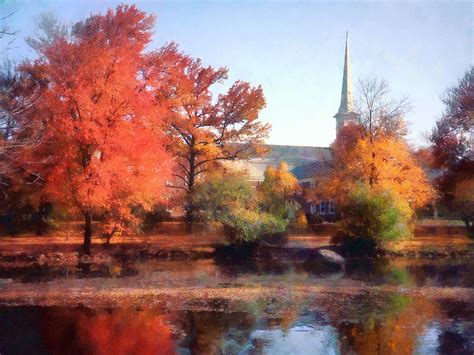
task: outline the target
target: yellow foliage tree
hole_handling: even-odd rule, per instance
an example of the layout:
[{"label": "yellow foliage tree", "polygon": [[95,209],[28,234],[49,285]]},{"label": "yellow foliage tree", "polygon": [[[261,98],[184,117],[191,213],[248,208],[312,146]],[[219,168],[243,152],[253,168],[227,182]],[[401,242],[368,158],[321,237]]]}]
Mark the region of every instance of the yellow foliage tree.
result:
[{"label": "yellow foliage tree", "polygon": [[259,198],[264,210],[277,216],[284,218],[288,218],[288,210],[292,202],[292,196],[299,191],[300,187],[296,178],[290,171],[286,162],[280,162],[277,168],[269,167],[265,170],[264,176],[264,180],[258,187]]},{"label": "yellow foliage tree", "polygon": [[[334,159],[332,168],[329,174],[323,178],[323,183],[319,185],[323,187],[325,193],[342,205],[346,202],[350,192],[354,189],[357,184],[366,183],[373,189],[391,191],[404,201],[414,210],[424,206],[434,199],[434,191],[423,169],[418,166],[415,158],[404,140],[393,136],[386,136],[380,137],[376,140],[371,140],[369,136],[362,136],[355,134],[347,134],[347,131],[358,132],[355,128],[347,127],[345,134],[339,135],[333,146]],[[348,144],[348,140],[353,142]]]}]

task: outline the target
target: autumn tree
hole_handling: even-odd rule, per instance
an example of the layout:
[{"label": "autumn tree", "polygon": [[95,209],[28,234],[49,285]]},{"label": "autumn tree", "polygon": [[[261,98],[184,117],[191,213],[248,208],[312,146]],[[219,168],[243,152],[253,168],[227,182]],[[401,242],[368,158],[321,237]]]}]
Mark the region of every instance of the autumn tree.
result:
[{"label": "autumn tree", "polygon": [[280,162],[277,168],[275,168],[268,166],[264,173],[264,179],[258,187],[260,203],[264,211],[268,212],[281,218],[288,218],[288,212],[290,208],[296,208],[296,202],[293,198],[296,193],[300,191],[300,187],[296,178],[288,169],[286,162]]},{"label": "autumn tree", "polygon": [[[406,142],[394,137],[380,137],[372,143],[369,137],[355,139],[349,144],[344,133],[351,127],[343,127],[333,145],[333,157],[332,168],[328,176],[324,177],[324,181],[321,185],[329,195],[342,205],[346,202],[347,197],[357,184],[364,183],[374,188],[392,191],[410,204],[411,208],[417,209],[426,205],[434,196],[432,188],[423,169],[418,164]],[[343,140],[347,141],[340,144]]]},{"label": "autumn tree", "polygon": [[165,183],[170,164],[165,148],[166,142],[162,121],[165,114],[160,108],[152,104],[151,91],[141,73],[144,62],[144,49],[151,39],[154,18],[140,11],[134,6],[121,5],[103,15],[93,15],[84,21],[76,23],[69,32],[61,26],[49,23],[44,34],[31,42],[38,54],[38,59],[23,65],[21,69],[31,80],[41,85],[41,100],[26,118],[41,125],[43,142],[31,155],[27,169],[32,172],[40,174],[44,182],[43,195],[59,204],[65,205],[70,211],[81,213],[84,219],[84,253],[90,254],[93,216],[103,216],[106,220],[104,232],[109,233],[127,226],[128,222],[133,221],[130,207],[139,205],[149,208],[158,200],[165,197]]},{"label": "autumn tree", "polygon": [[340,230],[336,237],[341,244],[347,246],[347,252],[373,253],[375,248],[385,249],[392,241],[411,235],[410,221],[415,210],[425,206],[434,199],[434,192],[423,169],[419,166],[415,157],[405,140],[406,128],[403,117],[407,107],[405,100],[393,101],[388,97],[388,88],[385,81],[375,81],[360,82],[358,104],[358,122],[351,122],[339,129],[336,139],[332,146],[333,158],[329,163],[329,173],[319,178],[318,187],[322,194],[333,199],[338,203],[342,218]]},{"label": "autumn tree", "polygon": [[[11,183],[12,175],[18,168],[16,163],[20,154],[23,149],[34,148],[37,142],[35,138],[37,138],[30,130],[31,127],[23,125],[19,122],[23,113],[32,107],[39,97],[37,86],[25,81],[21,74],[17,72],[15,64],[6,55],[0,69],[0,190],[3,192],[5,199],[11,189]],[[0,52],[4,53],[9,51],[17,36],[18,31],[2,24],[14,15],[16,11],[13,11],[0,18]]]},{"label": "autumn tree", "polygon": [[384,79],[372,78],[359,80],[356,94],[355,109],[357,116],[357,122],[360,126],[363,136],[368,137],[371,142],[375,142],[380,137],[388,136],[402,138],[408,133],[407,126],[404,117],[410,109],[410,104],[407,98],[395,99],[391,98],[391,89],[388,83]]},{"label": "autumn tree", "polygon": [[435,160],[433,165],[441,171],[441,175],[437,182],[444,202],[447,206],[455,210],[465,223],[471,236],[474,232],[474,222],[472,192],[474,177],[473,143],[474,101],[474,67],[471,67],[457,85],[448,89],[443,99],[445,107],[443,115],[436,123],[430,137],[432,153]]},{"label": "autumn tree", "polygon": [[[368,139],[371,147],[375,146],[376,142],[384,137],[390,137],[403,138],[407,133],[407,129],[404,117],[409,109],[409,104],[406,98],[395,100],[391,98],[391,88],[384,79],[370,78],[360,80],[358,84],[356,102],[356,111],[362,139]],[[369,185],[375,184],[375,150],[371,150],[372,157],[371,172],[369,178]]]},{"label": "autumn tree", "polygon": [[17,36],[19,29],[12,29],[2,23],[15,15],[16,11],[12,11],[0,19],[0,52],[5,55],[0,68],[0,209],[2,214],[7,215],[8,233],[15,233],[20,225],[21,217],[30,216],[29,226],[35,226],[36,234],[41,234],[46,224],[43,219],[47,210],[46,205],[32,206],[28,197],[38,189],[32,182],[36,180],[37,176],[25,174],[21,164],[21,157],[24,152],[35,148],[40,141],[40,137],[33,126],[22,121],[23,116],[40,98],[38,85],[28,80],[18,71],[15,63],[7,57]]},{"label": "autumn tree", "polygon": [[[195,59],[181,53],[174,44],[170,44],[149,57],[150,65],[145,74],[154,88],[157,106],[169,108],[171,112],[167,119],[169,135],[173,138],[169,149],[176,158],[178,168],[175,173],[176,182],[171,186],[185,191],[186,222],[193,222],[196,207],[193,203],[193,194],[197,183],[202,174],[216,169],[221,162],[243,158],[258,151],[258,146],[268,134],[270,126],[259,121],[259,114],[266,104],[261,86],[253,87],[248,82],[240,81],[233,83],[225,93],[215,95],[217,84],[222,84],[227,78],[229,69],[204,66],[200,59]],[[166,83],[161,85],[155,81]]]},{"label": "autumn tree", "polygon": [[342,205],[346,202],[350,192],[360,183],[368,184],[370,188],[374,188],[392,191],[410,204],[411,208],[416,209],[422,207],[433,198],[433,192],[424,172],[418,165],[416,160],[404,139],[407,132],[404,117],[410,107],[407,99],[393,100],[390,95],[390,88],[384,80],[369,79],[359,81],[356,104],[358,121],[349,123],[338,131],[336,139],[332,146],[333,150],[333,159],[330,163],[330,172],[318,185],[325,189],[324,193],[329,195]]},{"label": "autumn tree", "polygon": [[19,162],[22,152],[29,149],[34,149],[40,141],[40,137],[34,129],[33,124],[21,121],[24,114],[39,100],[39,87],[33,83],[30,82],[17,71],[12,62],[6,62],[0,72],[0,182],[1,180],[0,188],[3,193],[5,198],[7,198],[8,192],[12,190],[12,179],[20,177],[16,174],[19,168]]}]

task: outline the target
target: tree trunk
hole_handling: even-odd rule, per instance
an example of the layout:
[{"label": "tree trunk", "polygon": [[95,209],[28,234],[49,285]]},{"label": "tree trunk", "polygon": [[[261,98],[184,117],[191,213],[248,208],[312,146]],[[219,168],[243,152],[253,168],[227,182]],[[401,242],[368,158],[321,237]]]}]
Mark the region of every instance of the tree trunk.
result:
[{"label": "tree trunk", "polygon": [[191,224],[193,222],[194,218],[194,214],[191,207],[190,209],[189,205],[186,210],[185,219],[186,224]]},{"label": "tree trunk", "polygon": [[192,193],[190,190],[188,193],[186,205],[185,217],[185,221],[187,225],[189,225],[193,223],[195,218],[195,208],[196,208],[192,200],[193,198]]},{"label": "tree trunk", "polygon": [[106,242],[105,245],[108,246],[110,245],[110,242],[116,231],[116,228],[115,228],[109,233],[105,233],[102,235],[106,238]]},{"label": "tree trunk", "polygon": [[186,208],[185,221],[187,225],[193,224],[195,217],[195,213],[196,207],[193,200],[194,198],[194,189],[196,174],[196,155],[192,149],[190,156],[189,162],[188,183],[188,189],[186,199]]},{"label": "tree trunk", "polygon": [[84,215],[85,219],[84,230],[83,253],[87,255],[91,255],[91,247],[92,227],[92,218],[90,213],[85,211]]},{"label": "tree trunk", "polygon": [[[376,168],[375,163],[375,152],[372,151],[372,155],[371,153],[372,158],[370,170],[369,185],[371,189],[374,187],[375,183]],[[373,150],[373,146],[372,144],[372,148]]]}]

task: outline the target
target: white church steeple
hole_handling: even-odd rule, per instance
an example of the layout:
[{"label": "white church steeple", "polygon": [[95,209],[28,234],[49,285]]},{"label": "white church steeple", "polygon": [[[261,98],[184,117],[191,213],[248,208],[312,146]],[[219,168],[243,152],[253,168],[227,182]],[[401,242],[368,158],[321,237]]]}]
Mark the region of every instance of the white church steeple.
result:
[{"label": "white church steeple", "polygon": [[343,74],[343,78],[341,96],[341,101],[339,109],[337,113],[334,117],[336,118],[336,127],[337,131],[341,127],[348,121],[353,120],[357,118],[357,116],[353,109],[352,86],[350,68],[350,61],[348,41],[348,33],[346,30],[345,54]]}]

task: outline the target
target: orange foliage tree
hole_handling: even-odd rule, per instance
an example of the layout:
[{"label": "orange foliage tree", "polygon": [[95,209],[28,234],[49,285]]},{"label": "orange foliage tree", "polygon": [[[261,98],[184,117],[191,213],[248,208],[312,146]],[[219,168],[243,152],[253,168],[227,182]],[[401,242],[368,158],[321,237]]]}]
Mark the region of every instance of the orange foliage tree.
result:
[{"label": "orange foliage tree", "polygon": [[412,209],[422,208],[433,199],[434,193],[424,171],[420,168],[405,141],[397,137],[382,135],[371,141],[370,136],[360,135],[361,130],[355,125],[349,125],[340,129],[333,147],[333,157],[332,168],[327,176],[323,177],[323,187],[326,193],[343,206],[349,194],[357,184],[363,183],[367,184],[372,188],[383,190],[389,190],[408,203]]},{"label": "orange foliage tree", "polygon": [[296,203],[293,199],[293,196],[300,191],[300,187],[296,178],[288,169],[288,166],[286,162],[280,162],[277,168],[267,167],[264,173],[264,179],[258,186],[259,199],[262,206],[265,211],[273,214],[281,218],[288,218],[288,214],[289,208],[295,208]]},{"label": "orange foliage tree", "polygon": [[171,163],[166,150],[167,141],[163,129],[163,109],[155,105],[146,81],[141,74],[145,63],[143,51],[151,39],[154,19],[132,6],[122,5],[104,15],[93,15],[84,21],[75,24],[70,32],[49,20],[43,25],[45,36],[31,41],[39,56],[35,61],[22,65],[21,70],[33,80],[41,85],[41,99],[28,116],[28,120],[32,120],[41,126],[43,142],[26,160],[31,162],[27,167],[31,173],[38,173],[44,181],[43,195],[75,212],[81,213],[85,219],[83,252],[90,254],[93,216],[102,216],[104,220],[104,233],[111,233],[124,229],[135,220],[130,209],[138,204],[148,209],[165,195],[165,185]]},{"label": "orange foliage tree", "polygon": [[239,159],[258,151],[258,146],[267,135],[271,126],[259,121],[259,114],[266,104],[261,86],[253,87],[247,82],[235,81],[225,93],[215,96],[216,85],[224,82],[229,72],[226,68],[214,68],[210,66],[203,66],[201,60],[192,58],[179,52],[175,44],[170,44],[149,57],[150,64],[145,75],[149,79],[152,86],[156,88],[155,97],[157,105],[172,110],[167,120],[169,133],[172,138],[170,150],[176,158],[178,167],[174,175],[177,182],[171,186],[185,191],[186,222],[192,222],[196,208],[193,204],[193,195],[198,179],[205,173],[216,169],[222,161]]},{"label": "orange foliage tree", "polygon": [[331,172],[323,178],[322,186],[325,193],[342,205],[346,202],[350,191],[354,189],[355,185],[360,183],[367,184],[371,189],[388,190],[395,194],[409,204],[413,210],[424,206],[434,198],[434,192],[424,172],[419,166],[416,159],[409,148],[404,138],[407,132],[407,128],[404,117],[410,106],[407,99],[394,100],[390,98],[390,86],[382,79],[369,79],[359,81],[356,104],[357,122],[352,122],[343,127],[338,131],[336,139],[332,146],[333,150],[333,159]]}]

